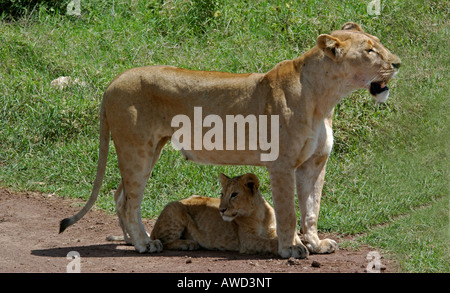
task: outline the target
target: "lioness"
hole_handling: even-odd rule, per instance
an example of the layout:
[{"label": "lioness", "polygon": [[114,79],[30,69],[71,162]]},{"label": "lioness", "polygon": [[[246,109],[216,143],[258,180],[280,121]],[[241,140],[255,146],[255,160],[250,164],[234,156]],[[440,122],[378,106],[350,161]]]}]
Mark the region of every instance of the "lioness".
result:
[{"label": "lioness", "polygon": [[254,174],[250,173],[233,178],[220,173],[219,180],[222,186],[221,199],[195,196],[179,201],[171,202],[164,208],[155,224],[150,236],[151,240],[160,240],[165,249],[180,250],[194,250],[200,247],[213,250],[239,251],[241,253],[266,253],[278,254],[278,240],[276,234],[275,215],[273,209],[262,196],[259,190],[259,180]]},{"label": "lioness", "polygon": [[[260,161],[260,155],[267,152],[259,147],[255,150],[197,150],[193,148],[180,150],[187,159],[202,163],[213,164],[258,165],[267,167],[271,182],[273,201],[277,224],[278,252],[281,257],[305,258],[309,253],[329,253],[337,250],[337,243],[330,239],[318,239],[317,224],[326,163],[333,144],[332,123],[333,109],[342,98],[359,88],[368,89],[378,102],[384,102],[388,96],[387,82],[397,73],[400,66],[400,59],[383,46],[378,38],[366,33],[356,23],[346,23],[341,30],[319,36],[315,47],[296,59],[281,62],[266,74],[236,74],[216,72],[193,71],[169,66],[155,66],[135,68],[118,75],[107,88],[102,101],[100,119],[100,142],[98,168],[91,197],[84,208],[77,214],[60,222],[60,233],[80,219],[92,206],[96,200],[105,171],[111,132],[116,149],[122,179],[115,194],[118,216],[125,236],[138,252],[161,251],[161,243],[150,239],[142,225],[140,207],[146,183],[163,147],[176,130],[171,125],[172,118],[181,113],[193,119],[194,107],[202,107],[203,115],[215,115],[225,120],[226,115],[279,115],[279,154],[277,159],[272,161]],[[296,233],[297,222],[294,203],[295,185],[297,190],[301,214],[301,229],[304,235],[306,247]]]}]

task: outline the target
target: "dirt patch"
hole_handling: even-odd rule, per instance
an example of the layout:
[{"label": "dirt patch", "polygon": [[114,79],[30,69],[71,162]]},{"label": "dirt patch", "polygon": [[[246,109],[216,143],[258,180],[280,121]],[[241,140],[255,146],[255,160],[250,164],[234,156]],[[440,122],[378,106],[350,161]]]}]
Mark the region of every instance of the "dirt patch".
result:
[{"label": "dirt patch", "polygon": [[[203,250],[190,252],[170,251],[154,254],[138,254],[133,247],[120,243],[113,243],[106,240],[107,235],[121,235],[117,217],[97,210],[92,210],[81,220],[62,234],[58,234],[59,221],[79,211],[84,202],[55,196],[30,192],[26,193],[13,193],[0,187],[0,272],[66,272],[71,259],[66,258],[69,252],[74,251],[79,252],[81,272],[97,272],[194,273],[288,273],[318,272],[361,273],[365,272],[369,262],[366,258],[371,248],[363,247],[358,250],[339,249],[336,253],[323,255],[310,255],[306,260],[284,259],[271,255],[244,255],[233,252],[207,251]],[[386,259],[382,258],[381,272],[393,272],[395,267]],[[154,221],[144,220],[147,231],[151,231]],[[334,239],[339,240],[340,235],[330,235]],[[328,234],[320,237],[331,237]]]}]

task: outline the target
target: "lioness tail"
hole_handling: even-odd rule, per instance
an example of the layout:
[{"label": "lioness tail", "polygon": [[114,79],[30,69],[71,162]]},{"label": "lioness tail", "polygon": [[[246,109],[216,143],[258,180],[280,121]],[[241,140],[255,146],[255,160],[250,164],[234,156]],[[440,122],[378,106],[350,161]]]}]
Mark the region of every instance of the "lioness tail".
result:
[{"label": "lioness tail", "polygon": [[109,127],[107,122],[106,115],[103,104],[102,103],[100,118],[100,135],[99,156],[97,172],[92,192],[88,201],[81,211],[72,217],[63,219],[60,223],[59,233],[61,233],[68,227],[74,224],[86,214],[92,207],[97,199],[98,195],[102,182],[105,173],[108,153],[109,147],[109,141],[110,137],[109,132]]}]

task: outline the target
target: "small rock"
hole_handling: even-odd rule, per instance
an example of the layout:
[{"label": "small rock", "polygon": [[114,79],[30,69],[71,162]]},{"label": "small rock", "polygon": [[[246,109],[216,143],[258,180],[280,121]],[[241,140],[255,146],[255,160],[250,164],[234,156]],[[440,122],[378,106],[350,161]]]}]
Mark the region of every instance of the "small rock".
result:
[{"label": "small rock", "polygon": [[311,264],[312,267],[320,268],[321,264],[318,262],[314,260]]},{"label": "small rock", "polygon": [[51,86],[60,90],[65,89],[63,88],[69,87],[75,85],[79,85],[84,86],[87,84],[84,82],[79,80],[78,78],[72,79],[72,77],[68,76],[62,76],[56,79],[51,82]]},{"label": "small rock", "polygon": [[191,258],[187,258],[189,259],[186,259],[186,264],[188,264],[192,263],[192,259]]},{"label": "small rock", "polygon": [[288,259],[286,263],[288,266],[293,265],[297,265],[298,263],[296,259],[292,257]]}]

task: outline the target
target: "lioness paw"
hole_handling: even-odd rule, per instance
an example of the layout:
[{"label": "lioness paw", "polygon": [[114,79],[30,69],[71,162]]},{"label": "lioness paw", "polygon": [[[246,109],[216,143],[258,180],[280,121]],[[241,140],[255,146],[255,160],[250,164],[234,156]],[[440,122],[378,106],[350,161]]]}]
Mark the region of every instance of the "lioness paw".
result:
[{"label": "lioness paw", "polygon": [[328,253],[332,253],[338,250],[338,246],[337,242],[331,239],[322,239],[324,240],[320,240],[318,244],[315,244],[309,243],[306,245],[308,249],[311,253],[323,254]]},{"label": "lioness paw", "polygon": [[298,259],[302,259],[308,257],[309,253],[308,249],[301,243],[300,244],[294,245],[284,249],[280,249],[279,251],[279,255],[283,258],[288,258],[293,257]]}]

